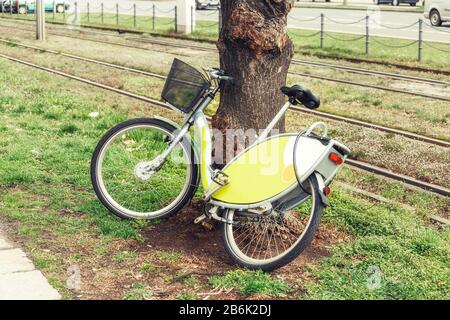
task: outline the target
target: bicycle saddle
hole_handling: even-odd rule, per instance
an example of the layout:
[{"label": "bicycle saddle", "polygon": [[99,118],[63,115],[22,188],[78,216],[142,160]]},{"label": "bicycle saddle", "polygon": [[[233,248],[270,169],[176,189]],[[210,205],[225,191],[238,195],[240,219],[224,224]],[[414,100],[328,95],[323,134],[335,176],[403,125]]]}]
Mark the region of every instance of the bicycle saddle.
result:
[{"label": "bicycle saddle", "polygon": [[302,104],[306,107],[310,109],[317,109],[320,105],[320,98],[312,93],[308,88],[299,85],[295,85],[291,87],[282,87],[281,89],[282,93],[288,96],[290,102],[294,105]]}]

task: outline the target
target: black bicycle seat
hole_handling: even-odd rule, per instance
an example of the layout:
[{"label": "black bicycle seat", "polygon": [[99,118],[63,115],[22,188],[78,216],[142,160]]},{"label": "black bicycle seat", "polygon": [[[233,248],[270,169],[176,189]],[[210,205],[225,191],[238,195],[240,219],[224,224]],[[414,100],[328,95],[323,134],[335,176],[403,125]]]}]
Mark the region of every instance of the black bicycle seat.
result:
[{"label": "black bicycle seat", "polygon": [[320,105],[320,98],[312,93],[308,88],[298,85],[294,85],[291,87],[282,87],[281,92],[289,97],[289,101],[294,105],[302,104],[306,107],[310,109],[317,109]]}]

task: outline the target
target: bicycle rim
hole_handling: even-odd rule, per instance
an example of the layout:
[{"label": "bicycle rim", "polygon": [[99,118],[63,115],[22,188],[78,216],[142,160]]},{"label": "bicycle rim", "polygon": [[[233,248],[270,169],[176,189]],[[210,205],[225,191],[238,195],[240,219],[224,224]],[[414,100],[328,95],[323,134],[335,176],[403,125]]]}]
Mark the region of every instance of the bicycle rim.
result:
[{"label": "bicycle rim", "polygon": [[[299,244],[305,236],[309,228],[314,215],[315,207],[318,200],[315,193],[313,191],[311,195],[295,208],[286,212],[272,215],[256,217],[245,217],[238,213],[231,211],[227,216],[228,220],[238,222],[235,224],[227,224],[226,229],[226,235],[231,249],[240,261],[243,261],[247,264],[256,266],[269,264],[279,260],[290,254]],[[309,189],[314,186],[309,181]]]},{"label": "bicycle rim", "polygon": [[157,126],[146,124],[137,124],[118,131],[107,140],[100,151],[96,166],[98,185],[106,201],[115,209],[127,216],[134,218],[155,218],[163,215],[177,206],[189,188],[192,174],[192,169],[190,163],[190,151],[182,144],[178,144],[160,168],[148,179],[142,177],[141,169],[161,154],[169,145],[173,135],[170,131]]}]

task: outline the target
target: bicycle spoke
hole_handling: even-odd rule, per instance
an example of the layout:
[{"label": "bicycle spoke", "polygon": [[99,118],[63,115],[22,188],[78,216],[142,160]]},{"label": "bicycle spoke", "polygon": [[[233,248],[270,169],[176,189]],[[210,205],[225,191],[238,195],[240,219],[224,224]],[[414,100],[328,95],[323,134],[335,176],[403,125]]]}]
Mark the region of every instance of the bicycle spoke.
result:
[{"label": "bicycle spoke", "polygon": [[172,152],[162,165],[147,178],[144,177],[144,168],[160,155],[168,146],[167,142],[169,135],[159,127],[143,126],[137,126],[133,128],[125,128],[126,131],[116,135],[110,140],[104,150],[101,165],[102,180],[105,191],[110,199],[121,211],[128,210],[137,215],[143,215],[161,210],[171,205],[190,185],[189,173],[190,167],[187,153],[178,145]]},{"label": "bicycle spoke", "polygon": [[285,212],[280,212],[275,209],[272,212],[265,215],[257,215],[247,216],[249,213],[245,216],[235,213],[235,220],[237,220],[237,224],[231,227],[233,236],[234,244],[238,253],[248,258],[264,261],[276,258],[289,252],[293,247],[302,237],[307,228],[309,220],[312,214],[312,200],[308,199],[300,204],[299,207]]}]

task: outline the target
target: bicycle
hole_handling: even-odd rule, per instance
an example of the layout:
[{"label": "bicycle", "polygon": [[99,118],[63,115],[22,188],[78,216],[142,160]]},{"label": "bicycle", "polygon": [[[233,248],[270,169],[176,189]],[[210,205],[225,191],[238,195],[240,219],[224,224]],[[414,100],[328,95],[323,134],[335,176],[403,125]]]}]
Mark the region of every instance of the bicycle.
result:
[{"label": "bicycle", "polygon": [[[289,99],[268,126],[251,145],[242,151],[221,169],[213,167],[211,134],[204,111],[219,91],[221,82],[234,80],[218,68],[209,68],[203,73],[175,58],[161,95],[168,105],[186,115],[184,124],[180,126],[169,120],[159,117],[128,120],[109,130],[100,141],[94,152],[91,163],[91,178],[96,195],[105,207],[120,218],[129,219],[157,219],[166,217],[178,211],[192,199],[201,184],[203,190],[204,212],[193,221],[202,225],[211,220],[221,221],[222,237],[226,251],[235,262],[244,267],[269,271],[285,265],[293,260],[310,244],[319,225],[324,207],[328,205],[329,185],[351,151],[342,143],[327,137],[327,126],[321,122],[314,123],[307,130],[297,133],[269,134],[291,105],[301,104],[312,109],[319,107],[321,101],[309,89],[296,85],[280,89]],[[190,127],[195,127],[196,141],[192,142]],[[315,133],[320,127],[323,133]]]}]

